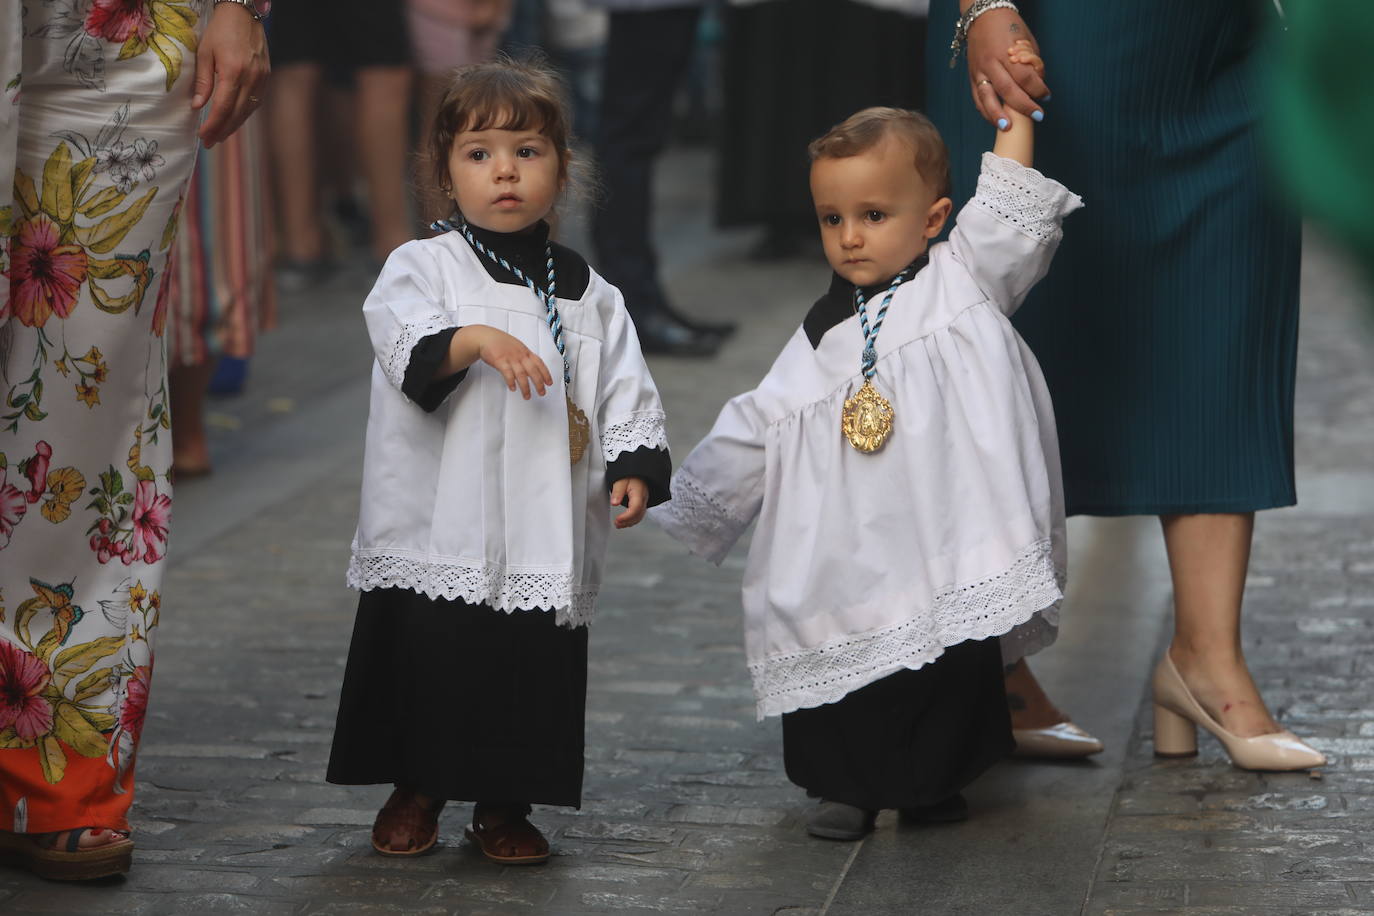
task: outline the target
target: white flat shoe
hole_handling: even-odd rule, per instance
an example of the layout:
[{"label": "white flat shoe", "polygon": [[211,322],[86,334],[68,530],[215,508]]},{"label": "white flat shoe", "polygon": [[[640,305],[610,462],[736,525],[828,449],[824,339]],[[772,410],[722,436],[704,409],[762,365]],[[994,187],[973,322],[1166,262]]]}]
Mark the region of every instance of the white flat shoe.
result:
[{"label": "white flat shoe", "polygon": [[1047,759],[1080,759],[1099,753],[1103,750],[1103,743],[1068,720],[1047,727],[1032,729],[1013,729],[1012,733],[1016,744],[1013,756],[1024,758]]},{"label": "white flat shoe", "polygon": [[1197,754],[1197,726],[1206,729],[1223,744],[1234,766],[1247,770],[1278,771],[1304,770],[1325,765],[1328,759],[1288,730],[1246,738],[1229,733],[1205,711],[1190,692],[1166,651],[1154,672],[1153,683],[1154,705],[1154,749],[1157,757],[1188,757]]}]

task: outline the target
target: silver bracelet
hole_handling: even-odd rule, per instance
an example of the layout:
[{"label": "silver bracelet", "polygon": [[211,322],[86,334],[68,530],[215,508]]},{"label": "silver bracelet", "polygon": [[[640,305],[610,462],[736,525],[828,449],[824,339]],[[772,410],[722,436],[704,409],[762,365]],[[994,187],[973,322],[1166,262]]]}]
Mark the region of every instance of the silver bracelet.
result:
[{"label": "silver bracelet", "polygon": [[1019,9],[1012,0],[974,0],[967,10],[961,15],[956,24],[954,36],[950,46],[951,50],[950,68],[955,68],[959,55],[964,47],[970,27],[975,20],[982,14],[995,9],[1010,9],[1019,13]]},{"label": "silver bracelet", "polygon": [[243,6],[248,12],[254,21],[261,23],[271,11],[271,0],[214,0],[214,5],[225,2],[234,3]]}]

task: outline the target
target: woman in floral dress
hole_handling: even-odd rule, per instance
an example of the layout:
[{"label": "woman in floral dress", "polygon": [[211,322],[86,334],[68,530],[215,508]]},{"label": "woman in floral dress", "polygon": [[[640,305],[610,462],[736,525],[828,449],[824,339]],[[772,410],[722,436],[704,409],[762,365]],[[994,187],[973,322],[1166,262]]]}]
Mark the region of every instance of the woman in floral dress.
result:
[{"label": "woman in floral dress", "polygon": [[[55,879],[91,878],[128,870],[132,849],[126,816],[132,800],[134,756],[148,698],[171,502],[169,425],[164,340],[166,302],[160,291],[181,199],[195,157],[196,133],[208,147],[230,134],[254,107],[268,68],[258,9],[240,0],[0,0],[0,238],[0,548],[0,860]],[[200,108],[210,112],[197,132]]]}]

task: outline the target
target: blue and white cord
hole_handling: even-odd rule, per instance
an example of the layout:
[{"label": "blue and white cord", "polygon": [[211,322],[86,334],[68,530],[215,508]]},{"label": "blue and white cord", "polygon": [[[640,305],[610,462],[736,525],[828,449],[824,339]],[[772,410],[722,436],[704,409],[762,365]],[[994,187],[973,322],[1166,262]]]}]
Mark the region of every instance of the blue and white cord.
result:
[{"label": "blue and white cord", "polygon": [[466,222],[455,223],[441,219],[431,224],[431,228],[437,231],[458,231],[473,248],[507,270],[527,285],[545,307],[547,314],[547,323],[563,362],[563,378],[567,389],[571,389],[571,370],[563,339],[561,318],[556,299],[556,279],[551,246],[546,243],[547,289],[542,289],[518,268],[486,247],[476,239]]},{"label": "blue and white cord", "polygon": [[893,279],[881,303],[874,324],[870,330],[865,297],[860,287],[855,287],[855,308],[860,318],[861,326],[865,341],[861,357],[861,365],[863,376],[867,381],[876,374],[876,342],[891,301],[898,286],[906,280],[909,268],[897,273]]}]

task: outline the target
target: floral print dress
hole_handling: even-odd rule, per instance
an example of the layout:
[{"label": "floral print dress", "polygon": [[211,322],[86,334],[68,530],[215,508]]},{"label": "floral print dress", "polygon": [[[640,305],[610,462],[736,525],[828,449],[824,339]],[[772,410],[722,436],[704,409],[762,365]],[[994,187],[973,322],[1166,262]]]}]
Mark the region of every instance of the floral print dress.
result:
[{"label": "floral print dress", "polygon": [[169,426],[164,340],[164,269],[195,152],[195,116],[189,106],[198,35],[206,13],[204,0],[0,0],[0,309],[0,829],[26,833],[92,827],[127,829],[135,752],[147,705],[171,503]]}]

